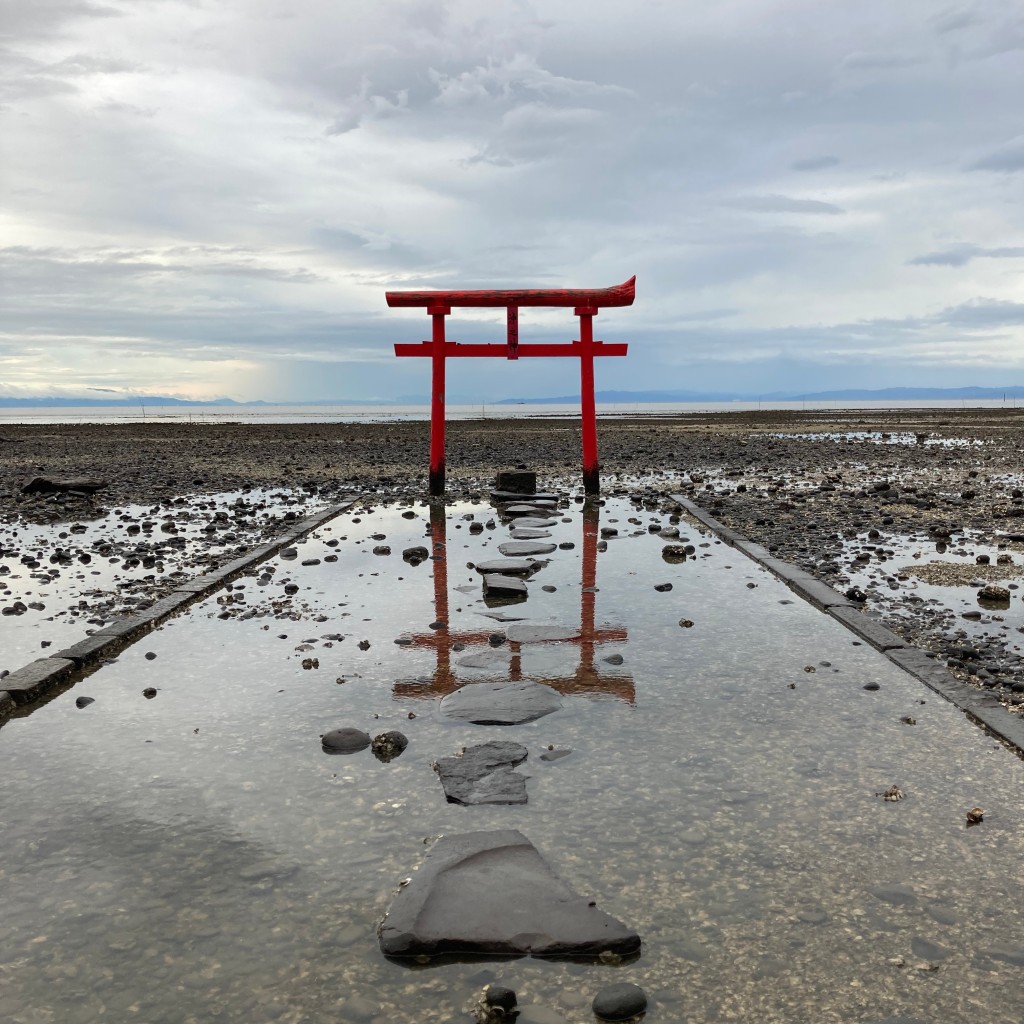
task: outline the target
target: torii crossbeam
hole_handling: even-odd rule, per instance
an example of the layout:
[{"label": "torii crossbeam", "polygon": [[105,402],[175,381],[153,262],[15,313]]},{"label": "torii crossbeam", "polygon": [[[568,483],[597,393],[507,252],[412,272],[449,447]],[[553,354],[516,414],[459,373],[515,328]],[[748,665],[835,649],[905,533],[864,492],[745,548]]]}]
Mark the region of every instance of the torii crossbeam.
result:
[{"label": "torii crossbeam", "polygon": [[[611,344],[593,339],[593,318],[601,308],[632,305],[635,295],[635,276],[622,284],[606,289],[552,289],[397,291],[385,292],[389,307],[425,307],[432,320],[432,340],[414,344],[395,344],[395,355],[401,357],[430,357],[432,361],[431,424],[429,491],[430,495],[442,495],[445,489],[445,361],[449,357],[503,357],[512,361],[522,356],[571,357],[580,359],[583,466],[584,489],[588,493],[600,492],[593,359],[599,356],[625,356],[629,347],[623,343]],[[567,343],[519,343],[519,308],[524,306],[571,307],[580,320],[580,338]],[[454,307],[504,307],[507,311],[506,343],[459,343],[446,340],[445,319]]]}]

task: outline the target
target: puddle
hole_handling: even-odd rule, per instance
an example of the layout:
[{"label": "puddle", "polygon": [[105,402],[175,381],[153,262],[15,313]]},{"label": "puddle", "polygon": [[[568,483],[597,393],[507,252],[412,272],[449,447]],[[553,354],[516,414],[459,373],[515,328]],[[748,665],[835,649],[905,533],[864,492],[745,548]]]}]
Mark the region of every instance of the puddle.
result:
[{"label": "puddle", "polygon": [[[1024,911],[1014,894],[1024,845],[1019,801],[1024,765],[947,705],[760,569],[685,520],[677,526],[693,554],[681,563],[661,559],[668,514],[615,499],[587,518],[576,503],[558,509],[549,531],[558,547],[528,579],[526,602],[486,605],[475,563],[496,558],[510,531],[488,504],[453,504],[444,520],[424,506],[384,505],[343,514],[300,545],[295,559],[277,558],[153,633],[68,692],[0,730],[5,897],[0,1014],[19,1024],[41,1021],[424,1021],[461,1021],[484,983],[499,979],[543,1020],[591,1021],[590,1000],[601,987],[624,980],[641,985],[651,997],[648,1024],[715,1021],[866,1022],[900,1014],[952,1024],[1018,1017],[1024,973]],[[522,830],[569,885],[642,934],[643,954],[631,964],[578,964],[524,959],[408,965],[381,957],[374,932],[397,887],[440,834],[507,827]],[[490,738],[526,745],[527,805],[463,807],[445,802],[432,762]],[[502,728],[459,723],[441,716],[438,699],[466,682],[515,679],[542,681],[562,694],[562,708],[530,723]],[[392,762],[323,753],[320,734],[344,726],[405,733],[410,746]],[[413,566],[401,558],[414,545],[436,556]],[[965,828],[967,810],[985,808],[983,824]],[[555,762],[540,760],[547,747],[573,751]],[[881,798],[895,784],[905,799]]]},{"label": "puddle", "polygon": [[[873,538],[864,533],[845,542],[841,561],[845,568],[842,587],[855,586],[872,596],[872,604],[888,614],[913,619],[923,604],[934,614],[942,614],[946,621],[945,632],[978,641],[998,637],[1002,646],[1017,657],[1024,654],[1024,543],[1010,541],[992,543],[970,530],[941,541],[927,534],[906,536],[881,534]],[[983,588],[991,585],[1006,590],[1006,601],[985,598]],[[979,565],[978,558],[988,559]]]},{"label": "puddle", "polygon": [[210,562],[263,539],[272,522],[287,517],[295,520],[323,508],[326,503],[302,492],[256,489],[183,498],[150,506],[130,505],[111,510],[98,519],[47,524],[0,523],[0,669],[13,670],[30,661],[74,643],[91,631],[149,603],[155,593],[163,593],[201,573]]},{"label": "puddle", "polygon": [[851,443],[869,443],[887,445],[916,446],[950,448],[972,448],[982,446],[985,442],[979,439],[949,437],[924,433],[907,432],[853,431],[839,432],[775,433],[767,435],[775,438],[820,441],[831,441]]}]

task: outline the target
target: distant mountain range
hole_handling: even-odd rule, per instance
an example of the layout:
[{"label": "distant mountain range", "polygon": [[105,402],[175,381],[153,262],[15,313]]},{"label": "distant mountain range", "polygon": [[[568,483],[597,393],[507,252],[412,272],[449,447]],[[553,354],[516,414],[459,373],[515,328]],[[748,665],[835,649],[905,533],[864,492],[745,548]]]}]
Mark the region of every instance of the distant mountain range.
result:
[{"label": "distant mountain range", "polygon": [[[604,404],[697,403],[799,401],[943,401],[1024,399],[1024,386],[982,387],[971,386],[956,388],[918,388],[852,389],[800,393],[792,392],[750,393],[677,390],[609,390],[595,392],[596,402]],[[271,402],[264,400],[241,402],[228,398],[197,401],[156,395],[140,395],[129,397],[14,397],[0,396],[0,408],[127,408],[216,406],[246,408],[273,405],[314,406],[352,406],[429,405],[429,395],[404,395],[392,400],[323,399],[314,401]],[[579,404],[579,393],[572,395],[504,399],[484,404],[491,405],[554,405]],[[449,395],[448,403],[452,405],[480,404]]]},{"label": "distant mountain range", "polygon": [[[733,392],[703,392],[676,390],[626,391],[595,391],[596,402],[605,404],[782,401],[887,401],[985,399],[1024,398],[1024,387],[1012,386],[1003,388],[972,387],[950,388],[916,388],[852,389],[806,393],[777,392],[758,394],[744,394]],[[493,403],[500,405],[536,404],[568,404],[580,402],[580,394],[539,398],[512,398]]]},{"label": "distant mountain range", "polygon": [[141,406],[186,406],[205,405],[228,406],[263,405],[268,403],[260,401],[243,403],[227,398],[223,398],[206,401],[193,401],[164,396],[141,395],[129,398],[102,398],[45,396],[35,397],[16,397],[0,396],[0,408],[60,408],[75,407],[79,408],[100,407],[110,408],[114,407],[137,408]]}]

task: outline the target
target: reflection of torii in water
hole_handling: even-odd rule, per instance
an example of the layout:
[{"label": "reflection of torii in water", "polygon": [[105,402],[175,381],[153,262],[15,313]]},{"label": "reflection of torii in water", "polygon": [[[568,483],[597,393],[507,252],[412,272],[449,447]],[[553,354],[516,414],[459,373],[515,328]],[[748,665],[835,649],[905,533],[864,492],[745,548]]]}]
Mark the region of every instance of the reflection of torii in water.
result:
[{"label": "reflection of torii in water", "polygon": [[[633,679],[627,675],[601,675],[594,664],[596,648],[601,643],[628,641],[628,630],[618,627],[595,629],[596,577],[599,512],[596,503],[586,502],[583,512],[582,585],[579,636],[558,642],[579,645],[579,663],[573,675],[555,678],[545,677],[535,679],[565,694],[589,694],[613,696],[632,704],[636,701]],[[430,683],[396,682],[392,690],[396,697],[432,698],[449,694],[471,679],[458,680],[451,667],[452,650],[455,645],[488,646],[493,630],[452,633],[447,628],[449,621],[446,545],[446,518],[444,505],[433,505],[431,511],[435,620],[446,625],[431,633],[406,636],[404,646],[436,649],[437,665]],[[509,642],[513,657],[509,669],[509,680],[521,680],[521,644]]]}]

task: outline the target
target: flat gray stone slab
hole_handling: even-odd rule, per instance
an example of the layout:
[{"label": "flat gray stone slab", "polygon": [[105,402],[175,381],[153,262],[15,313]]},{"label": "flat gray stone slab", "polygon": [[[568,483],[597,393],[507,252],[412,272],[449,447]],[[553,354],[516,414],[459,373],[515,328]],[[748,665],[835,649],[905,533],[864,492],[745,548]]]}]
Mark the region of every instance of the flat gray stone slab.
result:
[{"label": "flat gray stone slab", "polygon": [[485,595],[495,597],[526,598],[528,594],[527,583],[518,577],[496,573],[491,573],[483,576],[483,590]]},{"label": "flat gray stone slab", "polygon": [[468,668],[479,669],[502,669],[509,665],[513,657],[512,652],[506,649],[495,649],[483,651],[468,655],[457,660],[457,665]]},{"label": "flat gray stone slab", "polygon": [[582,634],[578,626],[565,626],[553,624],[542,624],[522,623],[508,627],[505,631],[507,640],[512,643],[542,643],[566,641],[578,638]]},{"label": "flat gray stone slab", "polygon": [[544,555],[552,553],[557,549],[555,544],[536,541],[508,541],[498,545],[498,549],[501,554],[512,557],[522,557],[534,555]]},{"label": "flat gray stone slab", "polygon": [[513,530],[528,529],[547,530],[555,523],[554,519],[525,516],[515,520],[509,527]]},{"label": "flat gray stone slab", "polygon": [[555,516],[557,509],[553,506],[547,506],[539,504],[523,504],[521,503],[508,505],[502,509],[502,514],[507,516],[516,518],[523,517],[542,517]]},{"label": "flat gray stone slab", "polygon": [[551,537],[551,532],[545,529],[533,528],[515,528],[510,531],[510,537],[514,540],[541,540]]},{"label": "flat gray stone slab", "polygon": [[553,956],[598,956],[607,950],[625,956],[640,948],[640,935],[586,900],[558,878],[531,842],[515,829],[444,836],[433,846],[409,884],[399,892],[377,932],[383,954],[398,957],[430,956],[444,953]]},{"label": "flat gray stone slab", "polygon": [[492,741],[465,749],[461,755],[437,759],[435,766],[448,801],[464,805],[493,804],[527,804],[526,777],[511,769],[528,758],[528,748],[517,743],[502,741]]},{"label": "flat gray stone slab", "polygon": [[553,493],[543,492],[528,494],[499,489],[496,489],[490,492],[491,499],[496,502],[526,502],[535,503],[539,502],[557,504],[559,496]]},{"label": "flat gray stone slab", "polygon": [[439,705],[441,713],[446,717],[481,725],[513,725],[535,720],[560,709],[562,702],[558,692],[546,685],[525,681],[497,683],[469,683],[443,698]]},{"label": "flat gray stone slab", "polygon": [[13,672],[0,681],[0,688],[9,694],[19,704],[28,702],[57,687],[75,671],[77,666],[73,660],[60,657],[51,657],[37,660]]},{"label": "flat gray stone slab", "polygon": [[507,575],[530,574],[542,564],[524,559],[502,558],[476,563],[476,570],[482,574],[499,573]]}]

